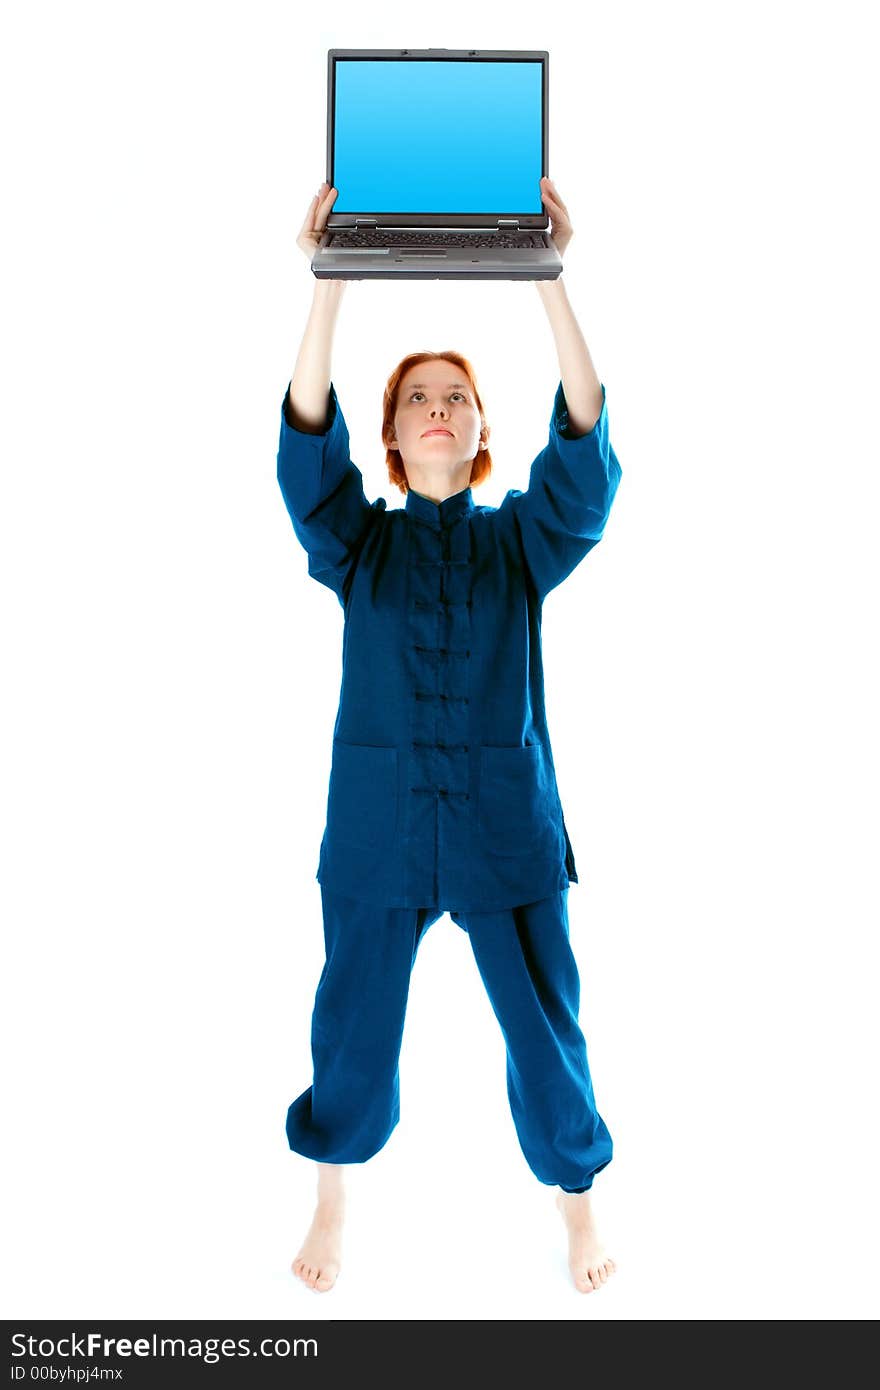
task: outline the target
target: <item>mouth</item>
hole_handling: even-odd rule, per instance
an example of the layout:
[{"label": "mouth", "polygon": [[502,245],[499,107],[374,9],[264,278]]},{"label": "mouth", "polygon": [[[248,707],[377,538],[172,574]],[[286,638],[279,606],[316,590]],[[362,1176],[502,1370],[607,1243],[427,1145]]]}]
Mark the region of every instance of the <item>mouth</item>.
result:
[{"label": "mouth", "polygon": [[451,432],[448,430],[440,428],[441,429],[432,429],[424,433],[422,437],[428,437],[434,435],[444,435],[452,437]]}]

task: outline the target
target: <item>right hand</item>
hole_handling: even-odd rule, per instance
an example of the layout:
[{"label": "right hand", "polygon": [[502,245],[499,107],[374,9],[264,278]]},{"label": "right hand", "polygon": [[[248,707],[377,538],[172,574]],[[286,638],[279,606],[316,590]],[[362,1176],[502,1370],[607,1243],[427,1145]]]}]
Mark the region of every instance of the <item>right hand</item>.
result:
[{"label": "right hand", "polygon": [[338,194],[338,190],[324,182],[310,204],[300,233],[296,243],[311,262],[325,229],[327,217]]}]

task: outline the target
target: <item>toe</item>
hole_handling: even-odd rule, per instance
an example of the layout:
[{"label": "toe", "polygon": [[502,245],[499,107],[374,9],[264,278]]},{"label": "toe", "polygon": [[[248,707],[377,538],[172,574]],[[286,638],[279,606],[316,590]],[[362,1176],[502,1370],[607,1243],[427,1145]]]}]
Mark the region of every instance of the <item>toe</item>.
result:
[{"label": "toe", "polygon": [[578,1290],[583,1293],[588,1293],[593,1291],[593,1286],[587,1274],[581,1273],[577,1273],[574,1277],[575,1284]]},{"label": "toe", "polygon": [[316,1285],[319,1291],[324,1291],[328,1290],[333,1286],[334,1280],[331,1276],[322,1273],[318,1277]]}]

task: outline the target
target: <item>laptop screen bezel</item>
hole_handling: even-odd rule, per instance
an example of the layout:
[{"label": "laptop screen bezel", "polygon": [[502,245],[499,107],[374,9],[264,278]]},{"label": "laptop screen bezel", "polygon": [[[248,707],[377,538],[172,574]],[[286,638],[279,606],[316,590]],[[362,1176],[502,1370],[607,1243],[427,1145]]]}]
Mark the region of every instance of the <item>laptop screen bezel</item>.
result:
[{"label": "laptop screen bezel", "polygon": [[[327,100],[327,182],[334,187],[334,154],[337,63],[341,60],[363,59],[410,62],[431,61],[539,62],[541,66],[542,107],[541,156],[541,177],[548,172],[548,114],[549,50],[348,49],[333,48],[328,50]],[[359,212],[329,213],[326,224],[328,230],[354,226],[367,220],[378,227],[460,227],[493,229],[515,217],[520,228],[546,230],[549,226],[549,216],[545,211],[524,213],[506,209],[491,213],[455,214],[404,214],[393,212],[381,213],[366,209]]]}]

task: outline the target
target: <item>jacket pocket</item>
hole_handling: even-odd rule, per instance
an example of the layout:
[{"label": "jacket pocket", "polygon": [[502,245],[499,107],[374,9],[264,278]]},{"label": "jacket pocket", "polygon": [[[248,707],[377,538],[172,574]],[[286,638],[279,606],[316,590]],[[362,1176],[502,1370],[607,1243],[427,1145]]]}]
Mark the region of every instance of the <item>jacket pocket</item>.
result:
[{"label": "jacket pocket", "polygon": [[327,830],[332,837],[343,843],[361,847],[382,847],[392,844],[397,830],[398,798],[397,749],[393,747],[349,744],[334,738],[327,812]]},{"label": "jacket pocket", "polygon": [[546,761],[540,744],[518,747],[498,747],[485,745],[481,747],[478,821],[482,844],[494,854],[516,857],[549,851],[555,831],[553,813],[555,798],[548,779]]}]

